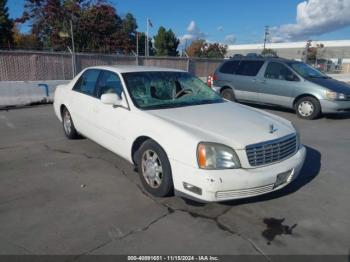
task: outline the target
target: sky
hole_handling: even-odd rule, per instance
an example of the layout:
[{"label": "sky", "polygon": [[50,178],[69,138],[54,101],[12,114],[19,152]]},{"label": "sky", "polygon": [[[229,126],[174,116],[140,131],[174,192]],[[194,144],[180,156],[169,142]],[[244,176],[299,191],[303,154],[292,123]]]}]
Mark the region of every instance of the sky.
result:
[{"label": "sky", "polygon": [[[316,40],[337,40],[350,39],[350,0],[222,0],[218,1],[208,0],[178,0],[174,1],[164,0],[106,0],[115,7],[119,15],[124,15],[129,12],[136,17],[139,31],[146,31],[147,17],[152,21],[153,27],[149,29],[150,35],[155,35],[159,26],[171,28],[184,44],[198,38],[205,39],[210,42],[217,42],[225,44],[239,44],[262,43],[264,34],[264,26],[268,25],[270,29],[270,42],[304,41],[309,39]],[[11,18],[16,18],[22,14],[24,0],[7,0]],[[19,29],[24,32],[29,30],[28,25],[24,25]]]}]

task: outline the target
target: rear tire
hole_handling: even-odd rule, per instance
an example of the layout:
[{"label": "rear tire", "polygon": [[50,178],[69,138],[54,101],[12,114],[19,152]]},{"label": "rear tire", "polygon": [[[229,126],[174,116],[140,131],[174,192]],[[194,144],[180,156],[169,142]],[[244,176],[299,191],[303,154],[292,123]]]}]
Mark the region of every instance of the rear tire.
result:
[{"label": "rear tire", "polygon": [[222,97],[230,101],[236,101],[236,100],[233,90],[230,88],[226,88],[224,89],[220,92]]},{"label": "rear tire", "polygon": [[165,152],[159,144],[152,140],[147,140],[140,147],[135,155],[137,159],[138,170],[141,181],[144,187],[148,192],[154,196],[159,197],[163,197],[167,196],[172,195],[174,190],[173,186],[172,173],[170,163],[167,156]]},{"label": "rear tire", "polygon": [[321,114],[321,106],[319,102],[316,98],[309,96],[305,96],[307,97],[303,97],[296,102],[295,107],[296,112],[299,118],[310,120],[317,119]]},{"label": "rear tire", "polygon": [[79,135],[75,128],[71,115],[67,108],[63,108],[62,113],[62,123],[63,129],[65,134],[68,139],[78,139],[79,137]]}]

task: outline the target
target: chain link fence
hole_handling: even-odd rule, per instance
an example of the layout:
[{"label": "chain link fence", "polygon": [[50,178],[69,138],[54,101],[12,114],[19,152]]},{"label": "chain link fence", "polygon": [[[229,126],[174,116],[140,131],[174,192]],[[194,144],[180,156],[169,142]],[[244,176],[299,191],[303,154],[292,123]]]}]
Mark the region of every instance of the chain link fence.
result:
[{"label": "chain link fence", "polygon": [[223,61],[222,59],[207,59],[175,57],[147,57],[125,56],[106,54],[95,54],[79,53],[75,54],[75,60],[72,54],[63,52],[48,52],[26,51],[0,51],[0,81],[28,81],[51,80],[68,80],[73,78],[73,69],[75,63],[76,72],[79,72],[85,68],[90,66],[105,65],[138,65],[163,67],[179,69],[187,71],[199,77],[206,77],[214,72],[217,65]]}]

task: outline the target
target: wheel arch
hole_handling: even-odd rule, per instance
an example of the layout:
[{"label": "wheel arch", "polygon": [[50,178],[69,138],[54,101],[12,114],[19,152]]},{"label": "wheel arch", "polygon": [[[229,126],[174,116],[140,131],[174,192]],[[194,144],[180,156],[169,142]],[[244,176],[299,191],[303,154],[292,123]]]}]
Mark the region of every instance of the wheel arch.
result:
[{"label": "wheel arch", "polygon": [[312,97],[317,100],[319,101],[319,98],[316,96],[311,94],[305,93],[303,94],[301,94],[296,97],[295,98],[293,102],[293,108],[295,108],[297,101],[298,101],[303,98],[306,97]]},{"label": "wheel arch", "polygon": [[220,88],[220,92],[221,94],[224,90],[228,89],[231,89],[233,92],[235,90],[234,87],[228,85],[224,85],[224,86]]},{"label": "wheel arch", "polygon": [[132,161],[135,165],[137,164],[136,159],[136,155],[135,154],[144,142],[149,141],[147,140],[152,140],[152,141],[160,146],[167,156],[169,159],[169,155],[167,150],[161,145],[163,144],[159,142],[155,139],[150,136],[146,135],[141,135],[136,138],[132,144],[131,149],[131,157]]},{"label": "wheel arch", "polygon": [[66,109],[68,110],[68,109],[65,104],[61,104],[59,108],[60,110],[60,114],[62,118],[63,110]]}]

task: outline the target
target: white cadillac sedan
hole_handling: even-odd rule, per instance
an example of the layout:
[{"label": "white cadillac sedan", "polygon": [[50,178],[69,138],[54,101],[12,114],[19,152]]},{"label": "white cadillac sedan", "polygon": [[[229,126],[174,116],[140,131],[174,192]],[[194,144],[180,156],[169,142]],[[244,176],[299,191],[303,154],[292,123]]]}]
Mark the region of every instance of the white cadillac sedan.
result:
[{"label": "white cadillac sedan", "polygon": [[143,185],[148,192],[159,197],[175,194],[202,201],[221,201],[255,196],[281,189],[296,178],[304,162],[306,151],[299,141],[299,136],[291,122],[271,114],[223,99],[200,80],[187,72],[171,69],[135,66],[99,66],[85,69],[68,84],[58,86],[55,93],[54,106],[57,117],[62,121],[63,129],[67,137],[71,139],[77,138],[80,134],[92,140],[136,165]]}]

